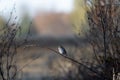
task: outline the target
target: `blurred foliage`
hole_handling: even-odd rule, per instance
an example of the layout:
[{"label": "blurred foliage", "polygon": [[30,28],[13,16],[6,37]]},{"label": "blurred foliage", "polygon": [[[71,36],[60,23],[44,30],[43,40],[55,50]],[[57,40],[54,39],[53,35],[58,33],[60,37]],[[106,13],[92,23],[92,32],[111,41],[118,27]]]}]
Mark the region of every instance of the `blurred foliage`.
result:
[{"label": "blurred foliage", "polygon": [[2,34],[4,32],[3,29],[5,27],[5,23],[6,23],[4,19],[0,16],[0,34]]},{"label": "blurred foliage", "polygon": [[5,21],[0,15],[0,29],[2,29],[4,27]]},{"label": "blurred foliage", "polygon": [[28,33],[30,25],[31,21],[30,23],[30,18],[27,13],[25,13],[22,18],[22,20],[20,24],[20,29],[19,30],[21,31],[18,31],[17,36],[18,37],[25,37]]},{"label": "blurred foliage", "polygon": [[[22,18],[20,25],[18,27],[20,28],[18,32],[17,30],[16,38],[20,38],[25,37],[28,33],[31,21],[30,23],[30,19],[27,13],[25,13]],[[5,18],[0,17],[0,34],[3,34],[5,29],[4,28],[6,27],[6,23],[8,23],[3,19]]]},{"label": "blurred foliage", "polygon": [[87,10],[89,9],[85,4],[85,0],[74,0],[74,9],[72,13],[71,14],[71,23],[72,21],[74,31],[81,36],[84,36],[85,35],[85,31],[86,33],[88,29],[89,29],[86,16]]}]

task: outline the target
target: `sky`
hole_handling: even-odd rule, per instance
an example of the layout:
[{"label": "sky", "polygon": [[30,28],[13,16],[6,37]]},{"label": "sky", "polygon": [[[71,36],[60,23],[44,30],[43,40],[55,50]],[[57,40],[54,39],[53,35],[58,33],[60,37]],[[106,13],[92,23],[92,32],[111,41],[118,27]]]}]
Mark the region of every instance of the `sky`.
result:
[{"label": "sky", "polygon": [[[59,12],[63,12],[68,13],[72,11],[73,7],[73,5],[74,1],[72,0],[0,0],[0,15],[5,16],[5,17],[10,15],[10,13],[14,7],[15,9],[15,13],[14,15],[20,16],[22,13],[23,12],[25,11],[28,12],[31,17],[36,16],[34,15],[38,12],[36,11],[48,11]],[[14,6],[15,4],[15,8]]]}]

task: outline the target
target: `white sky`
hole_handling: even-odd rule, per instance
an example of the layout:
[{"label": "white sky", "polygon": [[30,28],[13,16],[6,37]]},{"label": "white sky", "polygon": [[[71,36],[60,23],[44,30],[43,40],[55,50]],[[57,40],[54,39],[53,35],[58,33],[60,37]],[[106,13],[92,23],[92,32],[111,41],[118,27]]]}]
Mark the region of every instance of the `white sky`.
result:
[{"label": "white sky", "polygon": [[75,0],[0,0],[0,15],[4,16],[9,15],[9,14],[12,9],[15,3],[16,7],[15,5],[16,10],[15,8],[16,11],[16,14],[14,15],[20,15],[20,13],[26,11],[28,12],[30,16],[34,16],[35,15],[37,11],[47,11],[62,12],[67,12],[67,13],[71,11],[73,7],[73,1]]}]

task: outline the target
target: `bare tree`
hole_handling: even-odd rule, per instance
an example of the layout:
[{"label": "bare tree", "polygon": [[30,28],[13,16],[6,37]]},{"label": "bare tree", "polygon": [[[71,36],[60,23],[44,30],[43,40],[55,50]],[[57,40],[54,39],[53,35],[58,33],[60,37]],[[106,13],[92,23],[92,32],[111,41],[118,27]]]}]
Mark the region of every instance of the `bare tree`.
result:
[{"label": "bare tree", "polygon": [[18,72],[16,62],[17,64],[16,60],[17,48],[19,47],[17,43],[16,42],[17,36],[16,36],[20,30],[21,26],[20,28],[19,24],[14,22],[15,21],[17,17],[15,17],[13,16],[14,8],[13,8],[12,12],[11,10],[10,16],[7,22],[2,26],[5,26],[1,28],[0,31],[1,31],[0,34],[0,80],[16,80],[17,78],[17,76]]},{"label": "bare tree", "polygon": [[[2,78],[2,80],[14,80],[16,75],[17,67],[16,68],[14,57],[15,59],[15,55],[17,52],[16,51],[17,47],[15,41],[15,37],[17,32],[17,28],[13,28],[13,29],[8,26],[8,24],[6,24],[5,29],[4,27],[3,32],[0,36],[0,75]],[[15,24],[12,24],[12,26],[15,26]]]},{"label": "bare tree", "polygon": [[112,80],[114,73],[115,75],[115,80],[116,80],[117,76],[120,71],[120,46],[119,48],[120,42],[120,11],[120,1],[118,0],[94,0],[94,4],[95,5],[91,6],[91,11],[88,12],[88,20],[90,28],[89,36],[89,40],[93,48],[93,49],[95,56],[96,59],[100,66],[101,70],[100,72],[101,74],[104,78],[104,80]]}]

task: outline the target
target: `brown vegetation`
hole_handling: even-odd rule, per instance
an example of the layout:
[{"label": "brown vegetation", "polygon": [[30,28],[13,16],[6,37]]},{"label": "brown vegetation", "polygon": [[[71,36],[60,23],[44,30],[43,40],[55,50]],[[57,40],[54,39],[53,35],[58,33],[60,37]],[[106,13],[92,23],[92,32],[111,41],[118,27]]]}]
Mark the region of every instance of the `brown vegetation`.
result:
[{"label": "brown vegetation", "polygon": [[120,23],[120,18],[119,20],[120,16],[119,13],[120,11],[119,2],[120,4],[119,0],[96,0],[94,6],[92,6],[91,11],[92,12],[88,12],[88,19],[90,27],[90,32],[89,37],[91,45],[92,45],[96,60],[98,61],[99,65],[101,65],[101,67],[102,71],[100,72],[103,77],[108,80],[112,80],[114,73],[115,75],[115,80],[116,80],[117,76],[120,71],[120,46],[119,48],[120,42],[120,25],[119,27]]}]

